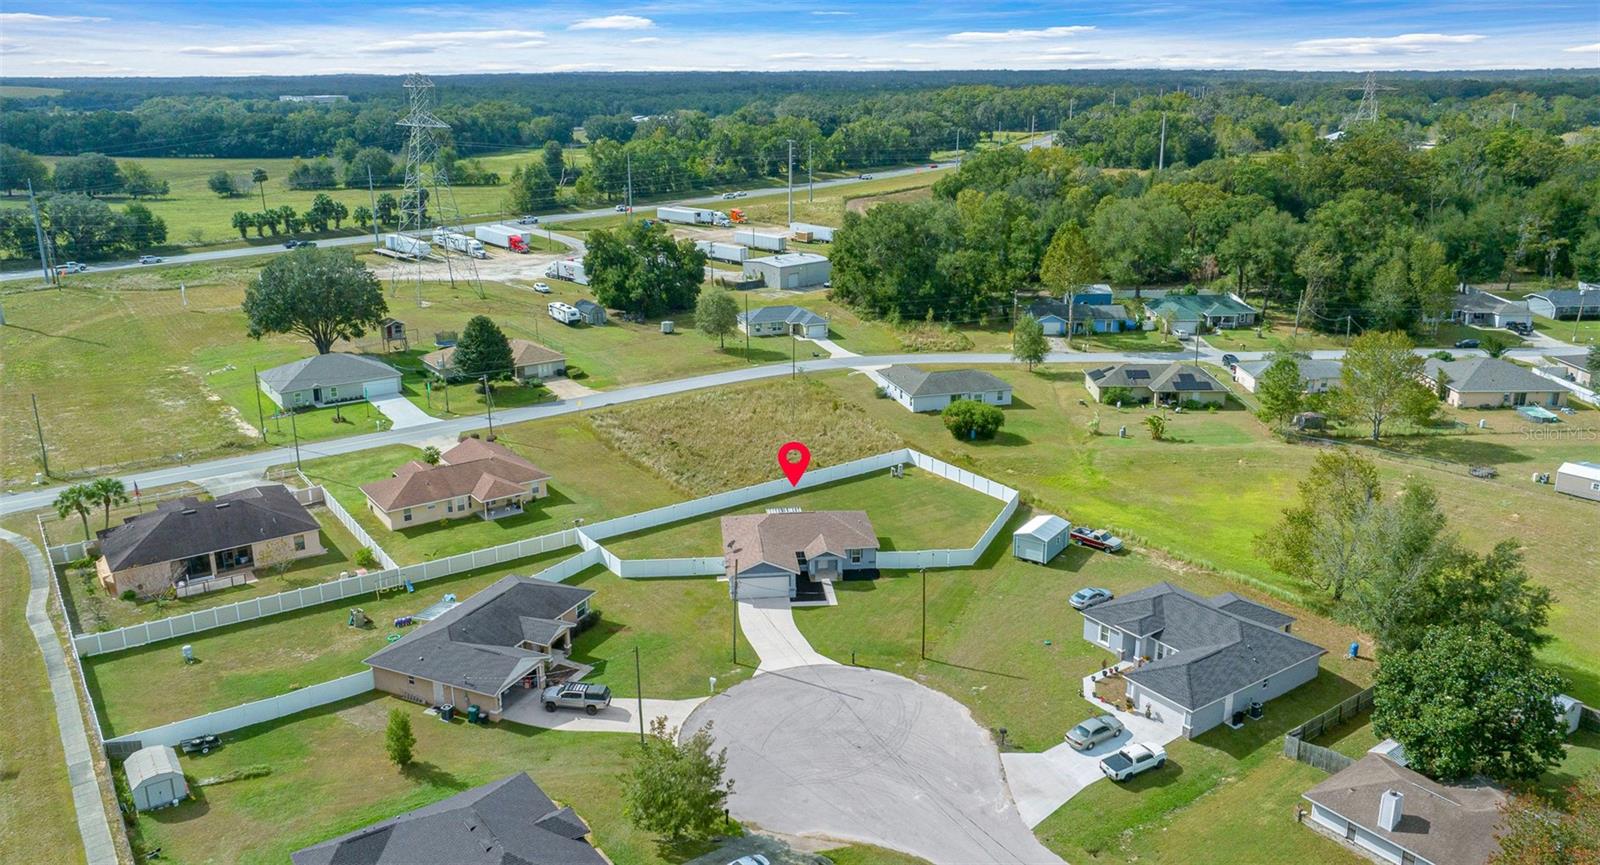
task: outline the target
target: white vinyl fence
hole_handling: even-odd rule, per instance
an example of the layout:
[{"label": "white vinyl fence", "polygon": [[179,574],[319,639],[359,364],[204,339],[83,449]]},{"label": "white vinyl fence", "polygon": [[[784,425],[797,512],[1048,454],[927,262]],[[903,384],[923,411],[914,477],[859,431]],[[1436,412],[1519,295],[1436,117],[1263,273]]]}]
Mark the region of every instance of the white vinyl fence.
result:
[{"label": "white vinyl fence", "polygon": [[417,583],[573,546],[578,540],[576,531],[568,530],[413,565],[356,575],[315,585],[103,632],[76,635],[72,640],[80,658],[127,649],[373,592],[380,587],[395,587],[407,582]]},{"label": "white vinyl fence", "polygon": [[725,560],[721,557],[698,557],[692,558],[642,559],[626,559],[619,562],[620,567],[613,572],[624,578],[720,576],[725,573]]},{"label": "white vinyl fence", "polygon": [[[321,497],[330,514],[349,531],[361,546],[370,548],[384,569],[395,569],[399,566],[342,505],[335,496],[323,493]],[[321,494],[323,488],[315,485],[309,485],[307,491],[316,490]]]},{"label": "white vinyl fence", "polygon": [[1595,390],[1583,386],[1565,377],[1559,368],[1532,368],[1535,374],[1555,382],[1585,401],[1594,404],[1600,404],[1600,398]]},{"label": "white vinyl fence", "polygon": [[85,541],[77,541],[77,542],[47,547],[47,553],[50,563],[54,565],[61,565],[84,558],[88,554],[89,542]]},{"label": "white vinyl fence", "polygon": [[374,689],[373,673],[370,668],[358,673],[279,695],[106,740],[107,751],[115,756],[153,745],[176,746],[181,740],[203,735],[220,734],[262,723],[368,692]]}]

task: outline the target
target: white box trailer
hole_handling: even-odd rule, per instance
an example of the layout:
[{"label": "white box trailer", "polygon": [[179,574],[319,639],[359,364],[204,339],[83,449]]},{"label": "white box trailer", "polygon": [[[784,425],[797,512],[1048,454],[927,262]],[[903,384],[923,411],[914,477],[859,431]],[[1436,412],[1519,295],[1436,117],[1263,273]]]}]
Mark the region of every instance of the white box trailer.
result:
[{"label": "white box trailer", "polygon": [[733,234],[733,241],[757,249],[775,252],[785,252],[787,248],[787,235],[777,234],[758,231],[754,229],[736,229]]},{"label": "white box trailer", "polygon": [[574,259],[561,259],[551,262],[544,274],[549,278],[561,279],[581,285],[589,285],[589,279],[585,271],[582,258]]},{"label": "white box trailer", "polygon": [[483,243],[507,249],[514,252],[525,253],[530,251],[532,232],[517,227],[501,224],[477,226],[474,232],[475,238]]},{"label": "white box trailer", "polygon": [[441,227],[435,229],[433,239],[435,243],[446,249],[468,255],[475,258],[486,258],[486,253],[482,243],[474,237],[457,232],[451,232]]},{"label": "white box trailer", "polygon": [[712,260],[741,264],[748,260],[749,248],[739,244],[708,241],[696,241],[695,247]]},{"label": "white box trailer", "polygon": [[730,225],[727,215],[720,211],[698,208],[678,206],[666,206],[657,209],[656,216],[660,221],[667,222],[696,225],[702,224],[724,226]]},{"label": "white box trailer", "polygon": [[429,256],[431,252],[431,245],[427,240],[396,233],[382,235],[382,248],[405,255],[421,258]]},{"label": "white box trailer", "polygon": [[801,222],[791,222],[789,226],[791,234],[809,232],[812,236],[813,241],[831,243],[834,239],[835,227]]},{"label": "white box trailer", "polygon": [[567,325],[574,325],[578,323],[581,317],[576,307],[561,301],[553,301],[548,304],[547,310],[550,317]]}]

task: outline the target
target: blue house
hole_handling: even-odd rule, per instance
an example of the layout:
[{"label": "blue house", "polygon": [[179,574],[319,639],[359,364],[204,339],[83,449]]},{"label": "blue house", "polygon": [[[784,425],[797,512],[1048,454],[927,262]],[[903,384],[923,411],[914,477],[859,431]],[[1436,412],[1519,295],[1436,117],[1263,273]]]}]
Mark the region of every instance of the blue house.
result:
[{"label": "blue house", "polygon": [[1037,300],[1029,305],[1028,312],[1041,322],[1046,336],[1065,336],[1070,313],[1076,335],[1092,331],[1096,333],[1112,333],[1138,329],[1139,323],[1130,317],[1123,306],[1111,301],[1109,291],[1104,295],[1093,295],[1091,300],[1084,300],[1082,295],[1076,296],[1071,308],[1063,301],[1052,299]]}]

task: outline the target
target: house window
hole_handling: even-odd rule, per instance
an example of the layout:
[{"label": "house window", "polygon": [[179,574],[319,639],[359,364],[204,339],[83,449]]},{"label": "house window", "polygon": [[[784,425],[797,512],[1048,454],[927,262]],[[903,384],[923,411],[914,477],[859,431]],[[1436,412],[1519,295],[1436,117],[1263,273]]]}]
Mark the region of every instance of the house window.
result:
[{"label": "house window", "polygon": [[415,685],[416,683],[414,676],[407,676],[408,685]]},{"label": "house window", "polygon": [[454,513],[454,500],[448,500],[446,504],[447,513]]},{"label": "house window", "polygon": [[1592,482],[1591,485],[1591,490],[1594,491],[1600,492],[1600,482]]},{"label": "house window", "polygon": [[854,550],[849,550],[849,556],[851,564],[860,564],[863,558],[861,550],[856,549]]},{"label": "house window", "polygon": [[1416,865],[1417,860],[1413,854],[1408,851],[1402,851],[1401,860],[1400,859],[1401,865]]},{"label": "house window", "polygon": [[294,539],[294,548],[297,552],[306,550],[305,535],[296,535]]},{"label": "house window", "polygon": [[1098,628],[1097,641],[1101,644],[1109,647],[1111,636],[1111,631],[1108,626],[1099,623]]},{"label": "house window", "polygon": [[406,507],[402,512],[402,518],[404,522],[410,522],[413,518],[412,509]]},{"label": "house window", "polygon": [[328,393],[328,399],[333,400],[338,398],[338,391],[336,387],[330,387]]}]

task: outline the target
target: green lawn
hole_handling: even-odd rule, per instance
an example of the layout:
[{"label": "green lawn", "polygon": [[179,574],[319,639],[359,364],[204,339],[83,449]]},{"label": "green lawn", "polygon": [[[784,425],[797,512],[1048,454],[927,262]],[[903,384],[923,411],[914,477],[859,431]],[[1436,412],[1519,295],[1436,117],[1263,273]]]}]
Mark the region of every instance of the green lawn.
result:
[{"label": "green lawn", "polygon": [[17,862],[36,860],[46,850],[52,862],[76,863],[85,861],[46,669],[24,615],[29,589],[29,574],[23,556],[8,544],[0,543],[0,656],[12,678],[6,702],[14,717],[0,729],[0,861]]},{"label": "green lawn", "polygon": [[[192,789],[196,795],[177,807],[138,815],[132,834],[141,849],[162,848],[162,860],[179,865],[226,863],[262,865],[286,862],[293,851],[517,772],[527,772],[553,800],[573,807],[592,828],[595,842],[617,865],[662,865],[709,852],[711,845],[667,845],[633,827],[624,814],[620,778],[628,770],[637,739],[629,735],[546,731],[510,724],[474,728],[460,720],[448,725],[423,714],[421,707],[374,693],[227,735],[224,747],[203,757],[183,757],[184,772],[192,779],[216,778],[257,766],[271,767],[270,775]],[[416,763],[403,773],[387,761],[382,744],[388,711],[397,708],[409,714],[416,739]]]},{"label": "green lawn", "polygon": [[667,558],[717,555],[721,547],[720,516],[727,514],[756,514],[772,507],[799,507],[808,510],[865,510],[871,519],[883,550],[950,549],[974,545],[1003,505],[997,500],[917,469],[908,469],[902,479],[876,473],[749,504],[688,521],[605,539],[604,545],[621,558]]},{"label": "green lawn", "polygon": [[1557,320],[1546,318],[1542,316],[1534,316],[1534,329],[1556,339],[1584,347],[1600,343],[1600,319],[1588,319],[1581,321],[1575,319]]},{"label": "green lawn", "polygon": [[1118,333],[1107,333],[1075,338],[1072,343],[1074,349],[1089,351],[1109,351],[1182,352],[1189,349],[1187,345],[1170,336],[1154,331],[1137,330]]}]

